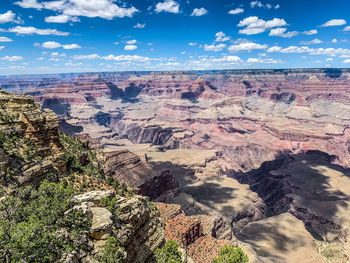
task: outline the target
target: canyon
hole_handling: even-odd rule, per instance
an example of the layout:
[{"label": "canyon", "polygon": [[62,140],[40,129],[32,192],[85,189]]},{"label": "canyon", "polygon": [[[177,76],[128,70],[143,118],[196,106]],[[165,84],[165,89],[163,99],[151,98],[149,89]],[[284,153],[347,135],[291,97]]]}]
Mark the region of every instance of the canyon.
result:
[{"label": "canyon", "polygon": [[[227,243],[239,245],[248,255],[251,262],[347,262],[350,257],[349,229],[350,171],[350,69],[287,69],[283,70],[238,70],[170,72],[117,72],[47,75],[15,76],[0,77],[1,90],[21,95],[21,100],[27,103],[13,103],[17,97],[10,99],[4,94],[8,102],[3,110],[11,109],[14,118],[29,124],[25,131],[32,138],[40,138],[37,145],[42,145],[40,155],[46,160],[58,159],[58,166],[51,169],[64,171],[65,167],[58,143],[45,140],[38,132],[50,134],[49,139],[59,135],[52,127],[59,126],[62,132],[88,140],[91,147],[104,150],[98,159],[104,173],[133,188],[141,195],[147,196],[156,203],[161,216],[166,223],[165,236],[177,240],[195,262],[211,262],[207,255],[217,255],[219,246]],[[36,101],[44,111],[44,115],[34,106]],[[17,134],[23,133],[23,125],[18,125]],[[18,181],[25,183],[25,178],[18,177]],[[20,115],[24,111],[32,113]],[[34,96],[33,102],[28,95]]]}]

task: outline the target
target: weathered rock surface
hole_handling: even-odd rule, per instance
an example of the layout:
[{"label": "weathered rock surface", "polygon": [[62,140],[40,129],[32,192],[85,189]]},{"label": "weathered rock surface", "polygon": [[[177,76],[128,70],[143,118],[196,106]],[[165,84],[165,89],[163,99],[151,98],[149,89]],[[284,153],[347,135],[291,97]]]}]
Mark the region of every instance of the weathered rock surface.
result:
[{"label": "weathered rock surface", "polygon": [[0,179],[3,185],[12,184],[19,186],[30,184],[38,184],[49,174],[56,174],[65,172],[66,166],[61,145],[60,144],[58,130],[58,117],[50,110],[46,110],[42,112],[39,105],[35,103],[32,97],[28,96],[20,96],[8,94],[0,91],[0,123],[1,143],[3,150],[1,150]]},{"label": "weathered rock surface", "polygon": [[[94,256],[98,253],[108,237],[112,236],[116,237],[121,246],[125,249],[125,258],[123,262],[136,262],[140,263],[147,262],[153,258],[155,249],[162,246],[165,241],[165,237],[160,219],[159,218],[159,213],[155,206],[147,201],[147,198],[140,196],[135,196],[131,198],[126,198],[116,195],[111,191],[92,191],[75,196],[72,200],[77,205],[72,208],[82,211],[93,221],[88,235],[87,242],[89,242],[90,250],[85,253],[82,253],[76,258],[77,262],[94,262]],[[111,200],[113,197],[116,201],[114,206],[110,210],[103,206],[102,200]]]}]

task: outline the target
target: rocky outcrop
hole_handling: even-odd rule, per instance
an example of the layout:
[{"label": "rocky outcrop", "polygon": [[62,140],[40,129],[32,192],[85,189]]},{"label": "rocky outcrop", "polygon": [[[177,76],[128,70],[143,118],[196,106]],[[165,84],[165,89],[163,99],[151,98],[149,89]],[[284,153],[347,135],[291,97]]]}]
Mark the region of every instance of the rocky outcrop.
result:
[{"label": "rocky outcrop", "polygon": [[59,140],[58,127],[58,119],[52,111],[47,109],[43,113],[39,105],[35,103],[32,97],[28,96],[18,96],[0,92],[0,130],[1,150],[0,154],[3,156],[1,164],[0,178],[3,184],[13,184],[19,186],[30,184],[38,184],[49,174],[56,174],[65,172],[66,166],[61,145]]},{"label": "rocky outcrop", "polygon": [[172,176],[168,170],[160,171],[151,165],[143,161],[135,154],[127,150],[122,150],[124,151],[110,152],[101,154],[99,158],[99,162],[105,177],[111,177],[117,180],[121,183],[124,183],[130,187],[134,188],[137,193],[151,198],[152,199],[156,199],[164,193],[170,190],[176,189],[178,185],[177,181]]},{"label": "rocky outcrop", "polygon": [[[107,191],[94,191],[77,195],[71,201],[77,204],[71,209],[81,211],[92,221],[89,233],[87,233],[86,246],[90,250],[76,254],[73,262],[94,262],[94,258],[101,252],[101,250],[108,237],[112,236],[117,239],[121,247],[125,250],[123,262],[134,262],[141,263],[150,261],[154,255],[156,248],[161,247],[165,241],[165,237],[160,219],[158,211],[155,206],[147,201],[147,198],[140,196],[135,196],[131,198],[125,198],[115,194],[111,190]],[[104,205],[113,200],[113,206],[108,208]],[[67,216],[71,211],[66,212]],[[72,262],[67,259],[66,262]]]}]

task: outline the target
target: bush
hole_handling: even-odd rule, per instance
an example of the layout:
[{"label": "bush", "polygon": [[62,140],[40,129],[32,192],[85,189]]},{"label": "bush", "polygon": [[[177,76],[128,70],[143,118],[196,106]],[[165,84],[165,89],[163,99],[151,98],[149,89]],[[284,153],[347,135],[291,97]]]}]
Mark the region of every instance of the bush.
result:
[{"label": "bush", "polygon": [[74,194],[72,187],[66,187],[63,183],[59,184],[44,181],[36,191],[30,187],[21,190],[15,195],[7,195],[5,192],[0,200],[0,262],[22,262],[24,258],[27,263],[57,262],[63,254],[80,248],[79,241],[90,227],[90,223],[84,215],[78,212],[72,212],[67,215],[64,213],[74,205],[69,200]]},{"label": "bush", "polygon": [[175,240],[168,240],[165,244],[161,249],[157,248],[155,252],[156,260],[157,263],[180,263],[182,262],[182,258],[181,254],[178,249],[179,247]]},{"label": "bush", "polygon": [[220,256],[217,258],[213,259],[213,263],[246,263],[249,261],[247,256],[240,247],[235,248],[231,245],[225,245],[227,246],[223,246],[220,250]]},{"label": "bush", "polygon": [[110,236],[112,237],[108,237],[106,242],[103,246],[103,250],[101,254],[97,256],[97,259],[99,263],[117,263],[122,262],[123,258],[123,250],[119,245],[118,240],[114,237]]}]

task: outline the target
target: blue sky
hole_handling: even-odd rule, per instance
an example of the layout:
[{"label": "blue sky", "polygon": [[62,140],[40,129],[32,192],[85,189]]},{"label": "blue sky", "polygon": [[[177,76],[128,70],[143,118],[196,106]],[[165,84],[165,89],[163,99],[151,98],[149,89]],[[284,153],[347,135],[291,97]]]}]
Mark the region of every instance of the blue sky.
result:
[{"label": "blue sky", "polygon": [[190,70],[256,68],[343,67],[350,67],[350,0],[263,0],[259,1],[193,0],[59,0],[52,1],[32,0],[1,0],[0,11],[0,74],[48,73],[100,71],[151,70]]}]

